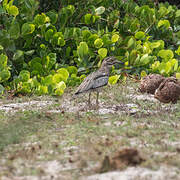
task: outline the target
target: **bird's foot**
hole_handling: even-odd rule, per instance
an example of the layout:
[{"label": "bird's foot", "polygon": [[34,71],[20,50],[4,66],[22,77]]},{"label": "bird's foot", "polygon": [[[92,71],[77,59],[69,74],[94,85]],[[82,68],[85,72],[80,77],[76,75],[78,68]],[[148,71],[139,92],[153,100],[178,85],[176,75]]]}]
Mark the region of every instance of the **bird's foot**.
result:
[{"label": "bird's foot", "polygon": [[98,105],[96,105],[95,108],[95,110],[99,110],[100,106]]},{"label": "bird's foot", "polygon": [[94,105],[92,104],[88,104],[88,109],[91,110],[98,110],[99,108],[99,104]]},{"label": "bird's foot", "polygon": [[94,110],[98,110],[99,108],[99,104],[95,104],[97,105],[93,105],[91,108]]},{"label": "bird's foot", "polygon": [[88,109],[92,109],[93,105],[90,103],[88,103],[87,107]]}]

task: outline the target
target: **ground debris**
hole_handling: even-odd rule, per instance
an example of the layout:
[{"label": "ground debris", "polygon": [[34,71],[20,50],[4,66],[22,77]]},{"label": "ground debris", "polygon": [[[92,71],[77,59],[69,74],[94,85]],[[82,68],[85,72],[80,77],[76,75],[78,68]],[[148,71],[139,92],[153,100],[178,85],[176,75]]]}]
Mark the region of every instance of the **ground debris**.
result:
[{"label": "ground debris", "polygon": [[101,173],[114,170],[123,169],[128,166],[135,166],[142,163],[145,159],[146,158],[142,157],[137,149],[130,148],[126,148],[114,153],[116,154],[111,157],[109,156],[105,156],[104,161],[103,159],[102,165],[99,171]]}]

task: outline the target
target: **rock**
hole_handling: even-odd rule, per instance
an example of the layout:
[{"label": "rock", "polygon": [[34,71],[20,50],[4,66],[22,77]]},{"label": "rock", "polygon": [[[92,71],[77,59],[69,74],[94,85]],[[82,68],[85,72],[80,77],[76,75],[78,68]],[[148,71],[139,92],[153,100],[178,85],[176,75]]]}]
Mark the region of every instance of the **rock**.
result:
[{"label": "rock", "polygon": [[105,156],[104,161],[103,159],[102,165],[99,171],[100,173],[114,170],[118,170],[123,169],[128,166],[135,166],[142,163],[142,162],[146,160],[142,157],[137,149],[129,148],[125,148],[115,153],[112,157],[108,156]]},{"label": "rock", "polygon": [[155,93],[154,97],[159,100],[159,101],[164,103],[168,103],[172,102],[173,103],[177,103],[177,99],[178,101],[180,98],[180,82],[174,77],[169,77],[171,78],[167,78],[160,84],[159,88],[155,91]]},{"label": "rock", "polygon": [[145,93],[145,92],[147,93],[154,94],[156,89],[158,88],[161,83],[166,78],[161,75],[157,74],[151,74],[147,76],[142,79],[140,85],[139,89],[141,93]]}]

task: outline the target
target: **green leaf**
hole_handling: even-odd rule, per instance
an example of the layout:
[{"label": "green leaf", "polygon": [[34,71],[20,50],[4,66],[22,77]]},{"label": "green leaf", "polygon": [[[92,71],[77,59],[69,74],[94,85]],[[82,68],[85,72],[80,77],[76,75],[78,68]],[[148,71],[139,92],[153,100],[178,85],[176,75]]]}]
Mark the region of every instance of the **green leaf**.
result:
[{"label": "green leaf", "polygon": [[66,87],[66,84],[62,81],[60,82],[56,85],[56,89],[57,88],[54,93],[54,94],[60,96],[63,94]]},{"label": "green leaf", "polygon": [[47,17],[48,15],[50,19],[52,24],[55,24],[56,23],[58,18],[58,14],[54,11],[50,11],[48,12],[47,13]]},{"label": "green leaf", "polygon": [[83,39],[87,39],[91,36],[91,32],[88,30],[84,30],[82,31]]},{"label": "green leaf", "polygon": [[74,66],[68,66],[67,69],[70,74],[74,74],[77,75],[78,71],[76,67]]},{"label": "green leaf", "polygon": [[[6,7],[8,3],[8,0],[3,0],[3,7]],[[1,1],[2,3],[2,0]]]},{"label": "green leaf", "polygon": [[54,74],[53,77],[53,82],[52,80],[53,83],[57,84],[62,81],[64,80],[64,78],[63,74],[62,74],[56,73],[58,74]]},{"label": "green leaf", "polygon": [[172,63],[174,66],[174,71],[177,71],[178,69],[178,60],[174,59],[172,59],[173,63]]},{"label": "green leaf", "polygon": [[71,47],[69,45],[66,49],[66,56],[69,57],[70,57],[71,49]]},{"label": "green leaf", "polygon": [[2,45],[0,45],[0,50],[3,50],[4,49]]},{"label": "green leaf", "polygon": [[51,39],[52,39],[54,32],[52,29],[49,29],[45,34],[45,40],[48,41]]},{"label": "green leaf", "polygon": [[29,62],[29,63],[32,73],[31,72],[32,76],[35,75],[39,75],[37,74],[41,75],[45,72],[44,71],[43,67],[41,63],[36,60],[39,59],[40,59],[41,62],[41,59],[39,58],[35,58]]},{"label": "green leaf", "polygon": [[68,70],[64,68],[61,68],[57,70],[58,75],[59,74],[62,74],[63,76],[63,81],[66,82],[69,76],[69,74]]},{"label": "green leaf", "polygon": [[143,45],[143,53],[146,54],[151,54],[152,51],[149,45],[149,43],[145,42]]},{"label": "green leaf", "polygon": [[56,86],[57,89],[60,89],[64,91],[66,88],[66,83],[65,85],[64,81],[59,82]]},{"label": "green leaf", "polygon": [[95,10],[96,15],[100,15],[104,13],[105,9],[105,7],[101,6],[96,9]]},{"label": "green leaf", "polygon": [[2,53],[0,56],[0,70],[3,66],[3,70],[7,65],[7,63],[8,57]]},{"label": "green leaf", "polygon": [[13,58],[13,60],[16,60],[22,57],[23,55],[24,57],[24,52],[20,50],[17,50],[14,55]]},{"label": "green leaf", "polygon": [[87,14],[84,16],[84,20],[86,24],[90,24],[95,22],[96,19],[95,18],[92,14]]},{"label": "green leaf", "polygon": [[43,83],[44,85],[48,85],[52,84],[53,80],[53,76],[51,75],[49,75],[44,78]]},{"label": "green leaf", "polygon": [[165,60],[165,61],[169,61],[168,60],[173,58],[174,56],[173,51],[171,50],[163,50],[165,49],[159,51],[158,56],[159,56]]},{"label": "green leaf", "polygon": [[130,49],[130,48],[134,48],[136,44],[136,41],[132,38],[130,38],[128,42],[127,48]]},{"label": "green leaf", "polygon": [[25,35],[33,33],[35,29],[35,25],[33,24],[28,23],[24,23],[22,26],[21,32],[22,30],[22,35]]},{"label": "green leaf", "polygon": [[8,4],[10,7],[11,5],[12,7],[14,0],[10,0]]},{"label": "green leaf", "polygon": [[22,70],[19,75],[19,79],[23,82],[27,82],[30,78],[30,72],[26,70]]},{"label": "green leaf", "polygon": [[145,37],[145,33],[143,31],[139,31],[135,34],[135,38],[138,39],[143,39]]},{"label": "green leaf", "polygon": [[148,43],[151,48],[151,49],[158,48],[160,51],[160,49],[164,49],[164,46],[165,44],[163,40],[159,40],[151,43]]},{"label": "green leaf", "polygon": [[151,56],[148,56],[148,54],[144,54],[141,58],[140,61],[141,65],[145,65],[149,63],[151,60]]},{"label": "green leaf", "polygon": [[107,52],[108,52],[106,48],[101,48],[98,50],[98,54],[103,58],[105,58],[107,56]]},{"label": "green leaf", "polygon": [[118,34],[114,34],[111,39],[112,42],[114,43],[118,41],[119,39],[119,35]]},{"label": "green leaf", "polygon": [[152,70],[155,72],[159,69],[160,63],[159,61],[155,61],[151,66]]},{"label": "green leaf", "polygon": [[11,24],[9,31],[9,33],[12,39],[18,39],[20,35],[20,26],[18,22],[15,22]]},{"label": "green leaf", "polygon": [[[129,30],[132,32],[135,33],[138,29],[140,29],[140,23],[139,20],[136,18],[134,20],[128,19],[129,22],[127,22],[129,24],[130,27],[129,27]],[[126,22],[125,22],[126,23]]]},{"label": "green leaf", "polygon": [[36,57],[32,59],[29,63],[30,67],[33,63],[37,62],[40,63],[42,63],[42,59],[38,57]]},{"label": "green leaf", "polygon": [[0,94],[4,94],[3,93],[5,89],[0,83]]},{"label": "green leaf", "polygon": [[64,36],[63,36],[62,32],[56,32],[55,34],[54,32],[52,43],[54,45],[64,46],[65,44]]},{"label": "green leaf", "polygon": [[158,10],[160,17],[162,17],[168,14],[168,9],[165,7],[160,7],[159,12]]},{"label": "green leaf", "polygon": [[180,79],[180,73],[176,73],[176,77],[179,81]]},{"label": "green leaf", "polygon": [[88,54],[89,50],[88,46],[86,42],[80,42],[79,47],[78,45],[77,50],[78,56],[81,58],[79,59],[84,59]]},{"label": "green leaf", "polygon": [[141,78],[146,77],[144,76],[148,76],[147,75],[146,71],[142,70],[144,71],[141,71]]},{"label": "green leaf", "polygon": [[13,5],[11,6],[7,9],[9,14],[15,16],[16,17],[19,13],[19,11],[17,7]]},{"label": "green leaf", "polygon": [[170,26],[170,22],[167,20],[160,20],[158,23],[157,27],[160,28],[162,26],[164,26],[167,30]]},{"label": "green leaf", "polygon": [[54,93],[55,95],[60,96],[64,93],[64,90],[60,89],[56,89]]},{"label": "green leaf", "polygon": [[180,10],[179,8],[176,12],[176,18],[179,17],[180,17]]},{"label": "green leaf", "polygon": [[177,50],[174,52],[179,55],[180,55],[180,45]]},{"label": "green leaf", "polygon": [[24,52],[25,55],[32,56],[34,54],[35,50],[31,50]]},{"label": "green leaf", "polygon": [[[140,61],[141,58],[139,54],[137,54],[137,56],[133,63],[133,65],[140,65],[141,64]],[[129,65],[128,63],[127,65]],[[130,65],[131,65],[131,64],[130,63]]]},{"label": "green leaf", "polygon": [[75,7],[73,5],[69,5],[65,8],[67,9],[66,14],[67,12],[68,16],[72,16],[73,15],[75,11]]},{"label": "green leaf", "polygon": [[46,50],[46,47],[43,43],[42,45],[41,43],[40,48]]},{"label": "green leaf", "polygon": [[157,42],[154,42],[150,43],[150,48],[153,49],[158,48],[162,45],[161,44],[158,40]]},{"label": "green leaf", "polygon": [[166,74],[166,70],[165,72],[166,67],[166,63],[165,62],[161,62],[158,68],[161,75],[162,74]]},{"label": "green leaf", "polygon": [[60,37],[58,37],[57,45],[62,46],[66,45],[65,44],[65,42],[64,38]]},{"label": "green leaf", "polygon": [[102,39],[99,38],[95,40],[94,43],[95,47],[97,48],[101,48],[103,45],[104,44]]},{"label": "green leaf", "polygon": [[172,66],[170,62],[168,61],[166,64],[165,70],[166,74],[169,74],[172,68]]},{"label": "green leaf", "polygon": [[48,87],[43,85],[39,85],[37,93],[38,95],[47,94],[48,92]]},{"label": "green leaf", "polygon": [[0,82],[2,82],[6,81],[10,78],[11,74],[9,70],[5,69],[1,71],[0,72]]},{"label": "green leaf", "polygon": [[49,70],[50,69],[51,69],[56,62],[56,53],[49,53],[48,58],[49,56],[49,61],[47,65]]},{"label": "green leaf", "polygon": [[22,83],[18,85],[18,90],[16,91],[27,94],[31,92],[31,83],[25,82]]},{"label": "green leaf", "polygon": [[91,22],[91,20],[92,14],[86,14],[84,18],[86,24],[90,24]]},{"label": "green leaf", "polygon": [[129,57],[129,65],[133,65],[138,55],[137,50],[134,49],[130,52]]},{"label": "green leaf", "polygon": [[120,77],[120,75],[116,75],[109,77],[108,84],[112,85],[116,84],[118,80]]},{"label": "green leaf", "polygon": [[41,26],[41,25],[45,24],[47,19],[46,20],[46,15],[43,13],[40,14],[42,15],[38,14],[36,15],[34,19],[34,21],[37,26]]}]

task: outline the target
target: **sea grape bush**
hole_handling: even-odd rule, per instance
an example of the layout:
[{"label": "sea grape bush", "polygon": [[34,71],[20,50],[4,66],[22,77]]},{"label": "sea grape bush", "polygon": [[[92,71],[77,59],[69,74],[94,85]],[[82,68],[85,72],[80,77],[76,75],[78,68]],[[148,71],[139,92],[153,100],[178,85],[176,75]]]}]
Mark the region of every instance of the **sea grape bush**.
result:
[{"label": "sea grape bush", "polygon": [[[123,69],[126,69],[128,73],[142,75],[152,72],[161,74],[165,76],[169,76],[175,73],[178,78],[180,77],[180,68],[179,63],[180,57],[180,9],[167,3],[161,3],[157,6],[152,1],[148,0],[144,3],[140,1],[138,4],[131,0],[126,1],[122,0],[105,1],[99,0],[84,1],[80,0],[64,0],[54,3],[48,5],[49,1],[43,1],[47,8],[43,8],[42,1],[32,0],[3,0],[0,4],[0,94],[6,89],[14,89],[17,93],[30,94],[34,93],[40,95],[44,94],[57,95],[62,95],[67,86],[74,86],[78,84],[85,78],[85,74],[89,73],[95,67],[99,67],[106,56],[112,55],[126,63]],[[115,84],[123,75],[121,69],[112,69],[112,75],[109,80],[109,84]]]}]

